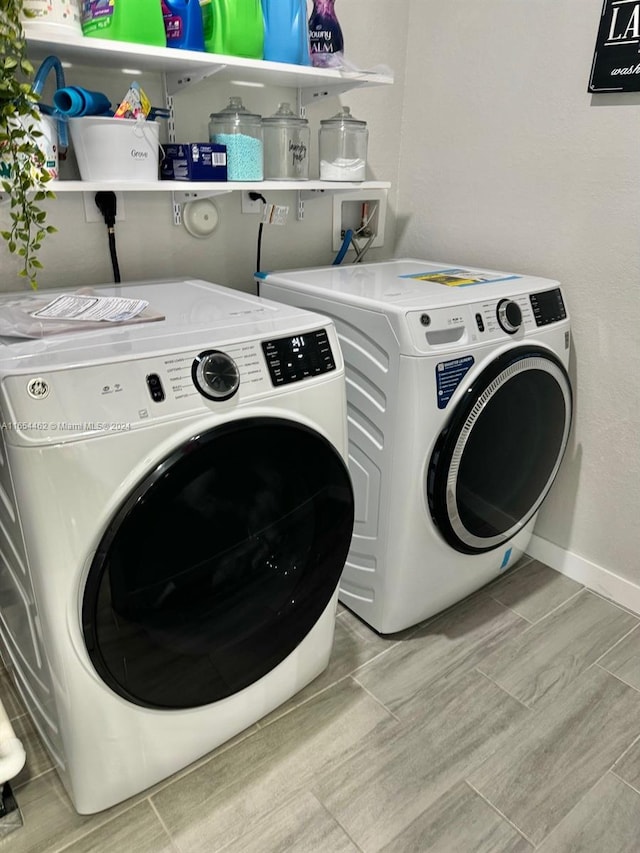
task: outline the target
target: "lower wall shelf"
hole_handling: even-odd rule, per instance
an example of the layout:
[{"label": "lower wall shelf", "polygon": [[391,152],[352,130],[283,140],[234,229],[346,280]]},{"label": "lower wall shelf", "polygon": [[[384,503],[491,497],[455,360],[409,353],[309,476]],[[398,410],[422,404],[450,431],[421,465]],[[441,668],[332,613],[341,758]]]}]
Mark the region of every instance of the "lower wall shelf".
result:
[{"label": "lower wall shelf", "polygon": [[357,182],[323,181],[318,180],[300,181],[224,182],[204,182],[166,181],[129,183],[125,182],[69,181],[52,181],[48,186],[55,194],[107,190],[123,192],[172,192],[189,194],[190,198],[229,193],[236,191],[257,191],[261,192],[311,190],[327,190],[342,191],[372,189],[387,189],[391,186],[390,182],[371,181]]}]

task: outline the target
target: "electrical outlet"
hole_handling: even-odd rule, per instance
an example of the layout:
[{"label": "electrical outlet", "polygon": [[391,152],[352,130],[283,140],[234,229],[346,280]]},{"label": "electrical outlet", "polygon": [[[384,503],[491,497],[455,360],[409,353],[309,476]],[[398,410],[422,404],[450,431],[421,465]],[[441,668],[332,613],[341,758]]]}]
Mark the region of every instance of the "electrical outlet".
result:
[{"label": "electrical outlet", "polygon": [[333,197],[333,225],[332,244],[335,251],[340,249],[347,229],[353,230],[361,242],[368,240],[373,234],[372,248],[383,246],[386,215],[387,189],[373,189],[356,192],[335,193]]},{"label": "electrical outlet", "polygon": [[[95,202],[95,193],[84,192],[83,196],[85,216],[85,220],[88,224],[94,222],[104,224],[104,219]],[[116,222],[125,221],[126,217],[125,215],[124,194],[121,192],[116,192]]]},{"label": "electrical outlet", "polygon": [[241,212],[244,214],[260,214],[262,211],[262,201],[258,199],[254,201],[250,198],[250,193],[248,191],[242,192],[241,207]]}]

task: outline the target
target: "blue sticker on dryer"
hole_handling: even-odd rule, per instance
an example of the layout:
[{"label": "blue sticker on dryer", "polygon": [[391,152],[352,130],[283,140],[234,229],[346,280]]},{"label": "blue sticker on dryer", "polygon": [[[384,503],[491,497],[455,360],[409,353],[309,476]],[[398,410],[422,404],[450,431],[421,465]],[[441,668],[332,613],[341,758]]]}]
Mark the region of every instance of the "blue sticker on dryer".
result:
[{"label": "blue sticker on dryer", "polygon": [[469,355],[444,362],[441,362],[436,365],[436,376],[438,409],[444,409],[453,395],[461,381],[474,363],[474,357]]}]

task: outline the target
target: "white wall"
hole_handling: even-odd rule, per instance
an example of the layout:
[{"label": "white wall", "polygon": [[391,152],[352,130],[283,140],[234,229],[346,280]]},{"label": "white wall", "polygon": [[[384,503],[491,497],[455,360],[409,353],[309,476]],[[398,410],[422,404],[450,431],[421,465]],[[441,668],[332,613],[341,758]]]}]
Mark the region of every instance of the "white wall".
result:
[{"label": "white wall", "polygon": [[640,95],[590,96],[587,90],[602,0],[411,0],[399,194],[398,253],[548,276],[562,281],[573,323],[573,376],[576,394],[575,426],[562,471],[542,511],[536,531],[539,537],[635,584],[640,584],[640,207]]},{"label": "white wall", "polygon": [[[125,221],[116,227],[121,276],[127,280],[184,275],[197,276],[253,292],[258,216],[240,215],[240,193],[220,196],[214,200],[220,215],[219,228],[204,241],[190,236],[182,226],[173,226],[170,195],[159,193],[126,193],[125,198]],[[367,260],[376,260],[393,252],[394,200],[398,182],[398,137],[402,107],[401,86],[368,88],[319,101],[308,109],[312,135],[310,177],[317,177],[317,136],[320,119],[336,114],[342,104],[350,105],[355,116],[367,121],[370,131],[368,179],[392,181],[385,248],[370,250]],[[45,240],[40,257],[46,268],[39,277],[39,287],[78,286],[112,280],[105,224],[86,224],[82,196],[60,194],[54,202],[47,203],[51,222],[59,228],[59,233]],[[403,70],[409,6],[404,2],[399,9],[384,0],[339,0],[336,9],[343,30],[347,60],[360,69],[382,65]],[[307,203],[303,222],[295,221],[296,193],[267,193],[267,201],[291,206],[287,226],[265,228],[262,249],[262,269],[290,268],[331,263],[335,255],[331,239],[332,199],[326,197]],[[231,94],[241,95],[247,108],[263,115],[273,115],[282,99],[295,102],[295,90],[230,87],[217,83],[214,76],[175,96],[177,134],[179,141],[207,141],[209,114],[225,107]],[[114,104],[120,101],[133,78],[138,80],[156,106],[164,103],[159,76],[109,73],[93,68],[70,68],[65,71],[67,85],[75,84],[105,92]],[[17,263],[0,241],[0,290],[21,289],[21,280],[16,277]],[[63,165],[63,177],[78,177],[73,158]],[[0,228],[8,223],[6,207],[0,207]],[[50,101],[52,74],[43,101]]]}]

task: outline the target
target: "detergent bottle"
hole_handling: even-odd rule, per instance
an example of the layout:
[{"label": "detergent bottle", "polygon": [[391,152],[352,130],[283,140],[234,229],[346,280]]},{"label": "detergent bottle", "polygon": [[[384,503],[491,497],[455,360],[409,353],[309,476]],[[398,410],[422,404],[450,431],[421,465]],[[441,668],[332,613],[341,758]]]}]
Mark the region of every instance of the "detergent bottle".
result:
[{"label": "detergent bottle", "polygon": [[261,0],[212,0],[212,37],[205,41],[206,50],[213,53],[259,59],[263,59],[264,27]]},{"label": "detergent bottle", "polygon": [[82,29],[85,36],[165,47],[167,43],[162,8],[159,0],[83,0]]},{"label": "detergent bottle", "polygon": [[161,0],[167,44],[168,48],[205,51],[203,24],[203,17],[199,0]]},{"label": "detergent bottle", "polygon": [[203,33],[205,48],[205,50],[208,50],[207,45],[212,41],[213,33],[213,13],[212,0],[199,0],[203,25]]},{"label": "detergent bottle", "polygon": [[341,67],[343,63],[344,51],[343,34],[335,13],[334,0],[313,0],[313,9],[309,21],[310,51],[312,65],[318,67]]},{"label": "detergent bottle", "polygon": [[262,0],[262,6],[264,22],[264,60],[304,65],[311,65],[309,50],[309,31],[307,17],[307,0]]}]

